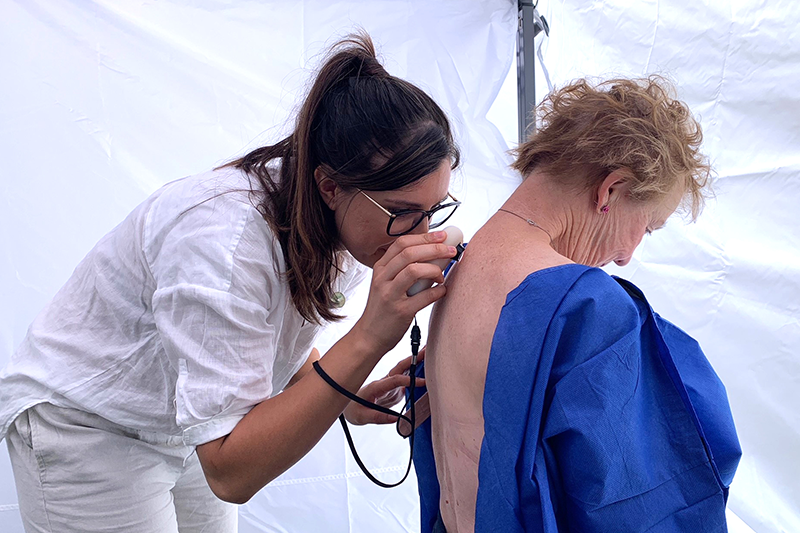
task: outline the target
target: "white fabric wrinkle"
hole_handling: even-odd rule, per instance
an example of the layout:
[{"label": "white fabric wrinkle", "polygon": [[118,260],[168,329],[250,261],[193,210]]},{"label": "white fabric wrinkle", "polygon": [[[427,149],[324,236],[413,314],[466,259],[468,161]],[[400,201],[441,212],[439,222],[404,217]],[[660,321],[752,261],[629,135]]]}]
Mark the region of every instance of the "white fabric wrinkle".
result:
[{"label": "white fabric wrinkle", "polygon": [[[90,412],[144,435],[160,435],[193,446],[227,435],[252,407],[281,391],[306,360],[321,326],[306,324],[294,306],[289,289],[281,278],[286,270],[280,246],[263,217],[250,202],[248,178],[238,170],[229,168],[171,182],[154,193],[92,249],[57,295],[37,317],[12,361],[0,376],[0,426],[4,432],[11,420],[31,405],[46,402]],[[336,281],[335,288],[348,294],[367,271],[347,254],[343,258],[344,272]]]}]

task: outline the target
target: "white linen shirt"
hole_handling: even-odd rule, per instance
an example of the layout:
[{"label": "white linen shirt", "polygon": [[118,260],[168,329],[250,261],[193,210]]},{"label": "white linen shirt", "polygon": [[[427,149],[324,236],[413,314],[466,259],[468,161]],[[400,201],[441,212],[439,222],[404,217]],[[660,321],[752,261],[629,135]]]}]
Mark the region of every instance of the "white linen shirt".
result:
[{"label": "white linen shirt", "polygon": [[[151,195],[89,252],[63,287],[32,323],[24,340],[0,376],[0,440],[4,437],[11,422],[28,407],[43,402],[84,410],[131,429],[143,439],[149,434],[177,437],[184,445],[198,445],[228,434],[253,406],[280,392],[307,359],[320,326],[305,322],[293,305],[289,288],[282,278],[286,269],[281,247],[265,220],[249,201],[249,179],[239,170],[227,168],[171,182]],[[334,289],[348,295],[369,271],[344,252],[342,273]]]}]

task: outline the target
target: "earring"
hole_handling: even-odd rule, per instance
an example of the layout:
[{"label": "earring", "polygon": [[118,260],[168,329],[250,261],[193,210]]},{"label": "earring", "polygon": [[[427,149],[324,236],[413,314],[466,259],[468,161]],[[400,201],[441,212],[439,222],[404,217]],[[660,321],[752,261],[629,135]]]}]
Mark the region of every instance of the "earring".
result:
[{"label": "earring", "polygon": [[607,205],[605,205],[601,207],[601,211],[603,214],[607,214],[609,211],[609,206]]}]

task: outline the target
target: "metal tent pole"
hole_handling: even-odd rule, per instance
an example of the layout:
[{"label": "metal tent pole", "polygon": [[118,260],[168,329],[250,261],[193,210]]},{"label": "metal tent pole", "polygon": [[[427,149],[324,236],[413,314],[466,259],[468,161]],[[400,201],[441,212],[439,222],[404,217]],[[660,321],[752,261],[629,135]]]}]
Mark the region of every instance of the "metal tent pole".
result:
[{"label": "metal tent pole", "polygon": [[536,103],[535,96],[535,54],[534,41],[536,36],[545,29],[539,21],[535,20],[535,13],[538,2],[534,3],[528,0],[518,0],[517,63],[518,109],[518,125],[519,143],[524,142],[530,130],[533,119],[532,111]]}]

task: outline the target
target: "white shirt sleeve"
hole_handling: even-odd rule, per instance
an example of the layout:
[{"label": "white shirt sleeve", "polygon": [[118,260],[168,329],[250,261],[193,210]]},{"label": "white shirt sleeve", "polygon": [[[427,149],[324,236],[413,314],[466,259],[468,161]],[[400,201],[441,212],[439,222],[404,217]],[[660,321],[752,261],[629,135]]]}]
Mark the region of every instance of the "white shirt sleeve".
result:
[{"label": "white shirt sleeve", "polygon": [[[336,280],[334,290],[342,292],[348,301],[371,271],[370,269],[359,263],[348,253],[345,257],[345,261],[343,265],[344,273]],[[304,324],[300,330],[295,347],[295,354],[292,359],[300,359],[304,362],[307,361],[312,349],[316,347],[316,342],[322,329],[318,326],[304,321]]]},{"label": "white shirt sleeve", "polygon": [[164,226],[153,230],[150,246],[145,246],[145,255],[156,285],[152,301],[154,318],[168,362],[178,374],[175,390],[176,422],[183,431],[184,443],[197,446],[228,434],[249,410],[272,394],[272,376],[275,353],[276,326],[281,327],[283,309],[274,310],[271,300],[282,288],[276,269],[276,255],[280,251],[265,221],[253,207],[244,203],[222,197],[189,209]]}]

